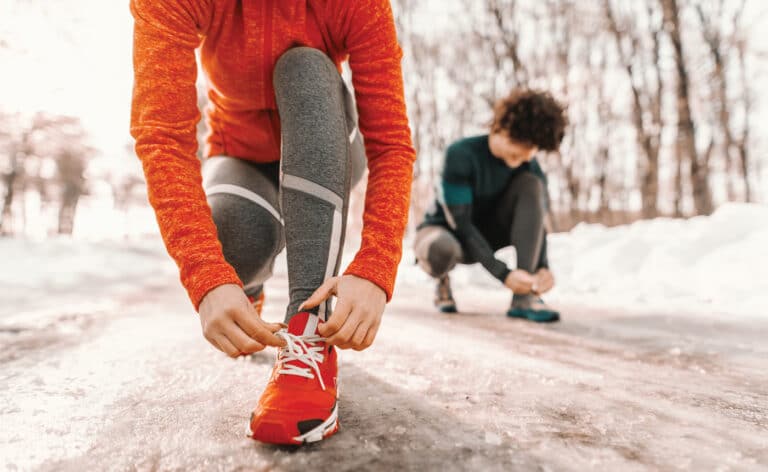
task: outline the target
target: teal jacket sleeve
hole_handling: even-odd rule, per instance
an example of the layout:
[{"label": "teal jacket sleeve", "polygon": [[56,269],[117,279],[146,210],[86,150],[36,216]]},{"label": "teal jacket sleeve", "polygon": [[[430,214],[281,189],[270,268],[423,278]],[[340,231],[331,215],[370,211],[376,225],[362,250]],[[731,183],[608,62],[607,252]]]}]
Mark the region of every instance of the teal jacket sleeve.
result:
[{"label": "teal jacket sleeve", "polygon": [[503,283],[510,271],[505,263],[495,258],[492,248],[472,220],[474,172],[471,156],[462,146],[454,144],[447,149],[438,192],[438,199],[443,208],[449,225],[461,243],[464,249],[472,259],[477,261],[491,274]]}]

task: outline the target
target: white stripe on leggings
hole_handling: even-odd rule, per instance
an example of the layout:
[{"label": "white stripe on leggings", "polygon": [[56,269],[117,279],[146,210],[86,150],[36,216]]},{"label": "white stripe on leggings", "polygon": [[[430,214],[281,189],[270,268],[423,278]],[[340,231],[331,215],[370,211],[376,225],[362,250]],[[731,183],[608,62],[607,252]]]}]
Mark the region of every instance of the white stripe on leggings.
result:
[{"label": "white stripe on leggings", "polygon": [[337,209],[341,209],[343,206],[343,199],[332,191],[316,183],[306,179],[287,174],[284,174],[282,180],[282,187],[289,188],[295,190],[317,197],[330,203]]},{"label": "white stripe on leggings", "polygon": [[[282,184],[284,188],[288,188],[308,194],[326,201],[332,204],[334,208],[331,237],[324,280],[326,280],[333,276],[340,250],[343,222],[343,199],[330,190],[320,185],[306,179],[287,174],[282,175]],[[318,308],[318,315],[323,321],[327,320],[327,309],[330,302],[328,301],[321,304]]]},{"label": "white stripe on leggings", "polygon": [[267,210],[273,216],[282,224],[283,221],[278,211],[267,201],[262,197],[251,191],[242,187],[230,184],[217,184],[205,189],[205,192],[207,196],[218,194],[227,194],[239,196],[253,202]]},{"label": "white stripe on leggings", "polygon": [[[331,238],[324,281],[333,276],[334,271],[336,267],[337,258],[339,257],[342,225],[342,212],[338,208],[334,211]],[[318,314],[325,322],[328,316],[327,309],[330,304],[330,300],[325,303],[321,304]]]}]

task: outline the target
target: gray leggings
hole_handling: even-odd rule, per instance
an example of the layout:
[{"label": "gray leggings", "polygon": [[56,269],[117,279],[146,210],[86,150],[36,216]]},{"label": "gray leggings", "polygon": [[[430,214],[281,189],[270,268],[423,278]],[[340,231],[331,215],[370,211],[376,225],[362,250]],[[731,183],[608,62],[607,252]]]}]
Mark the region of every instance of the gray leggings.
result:
[{"label": "gray leggings", "polygon": [[[343,245],[350,188],[361,178],[365,168],[365,154],[358,130],[355,105],[335,66],[325,54],[315,49],[302,47],[289,50],[278,60],[274,73],[276,99],[281,121],[282,156],[279,163],[259,164],[231,157],[217,156],[207,160],[203,169],[203,183],[226,260],[233,266],[244,285],[246,294],[256,296],[261,292],[264,282],[271,276],[276,256],[286,247],[289,285],[289,304],[286,310],[286,323],[297,311],[299,306],[327,279],[338,273]],[[332,308],[329,300],[313,311],[325,318]]]},{"label": "gray leggings", "polygon": [[[517,267],[532,273],[547,262],[542,261],[542,250],[544,246],[544,220],[545,210],[543,205],[545,189],[541,179],[529,172],[521,172],[511,179],[507,188],[499,197],[493,213],[489,215],[480,215],[476,220],[476,225],[494,251],[510,245],[516,247],[517,257]],[[467,258],[458,239],[448,228],[436,225],[422,227],[417,233],[414,242],[414,251],[421,268],[434,277],[439,278],[445,275],[459,263],[469,264],[476,262]],[[526,300],[526,296],[515,295],[515,299]]]}]

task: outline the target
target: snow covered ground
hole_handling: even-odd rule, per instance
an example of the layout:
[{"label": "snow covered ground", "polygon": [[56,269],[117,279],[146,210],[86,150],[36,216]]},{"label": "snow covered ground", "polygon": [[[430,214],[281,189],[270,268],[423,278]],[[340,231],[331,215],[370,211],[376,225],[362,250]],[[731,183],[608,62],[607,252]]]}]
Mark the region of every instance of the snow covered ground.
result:
[{"label": "snow covered ground", "polygon": [[96,242],[78,241],[67,238],[58,238],[43,240],[32,240],[0,238],[0,256],[2,263],[0,274],[0,326],[11,325],[29,326],[34,323],[46,323],[51,317],[59,318],[62,313],[93,310],[97,307],[108,312],[123,297],[136,296],[137,289],[143,290],[149,287],[167,284],[168,280],[177,277],[175,265],[166,254],[159,238],[149,238],[128,243],[113,241]]},{"label": "snow covered ground", "polygon": [[[329,441],[296,450],[258,445],[243,437],[242,429],[271,365],[273,353],[262,353],[249,360],[231,361],[208,346],[177,278],[176,270],[157,240],[89,243],[61,239],[37,242],[0,238],[0,470],[328,470],[766,470],[768,466],[767,274],[768,208],[732,204],[712,216],[685,221],[658,220],[617,228],[582,226],[551,239],[551,261],[560,286],[547,298],[564,312],[561,324],[536,325],[503,317],[509,296],[477,266],[459,268],[453,280],[462,314],[447,317],[431,309],[432,285],[405,254],[397,289],[374,347],[361,353],[342,352],[341,433]],[[281,262],[268,286],[265,318],[278,319],[286,301],[287,283]]]},{"label": "snow covered ground", "polygon": [[[652,311],[666,313],[688,312],[708,316],[754,316],[768,318],[768,206],[739,204],[729,204],[721,207],[711,216],[685,220],[662,218],[611,228],[593,224],[581,224],[568,233],[549,235],[549,258],[557,283],[556,288],[546,297],[547,301],[556,304],[610,308],[625,311]],[[498,288],[499,284],[478,265],[459,267],[452,276],[454,285],[466,287]],[[399,284],[404,285],[430,283],[429,278],[411,266],[413,254],[406,254]],[[500,250],[498,256],[514,265],[514,248]]]}]

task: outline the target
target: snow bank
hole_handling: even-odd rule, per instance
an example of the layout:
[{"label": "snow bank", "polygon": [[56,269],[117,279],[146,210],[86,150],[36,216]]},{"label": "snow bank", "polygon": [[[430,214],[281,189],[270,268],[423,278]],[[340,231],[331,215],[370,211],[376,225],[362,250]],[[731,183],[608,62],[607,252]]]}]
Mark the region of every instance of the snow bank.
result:
[{"label": "snow bank", "polygon": [[177,279],[176,267],[166,253],[159,238],[127,242],[106,241],[102,242],[90,242],[68,238],[57,238],[39,241],[27,239],[0,238],[0,321],[7,322],[16,315],[23,316],[28,321],[34,317],[30,312],[55,310],[75,310],[75,306],[104,304],[122,294],[132,293],[152,285],[167,285],[169,280]]},{"label": "snow bank", "polygon": [[[694,312],[719,316],[724,315],[768,316],[768,207],[748,204],[728,204],[720,207],[713,215],[685,220],[660,218],[612,228],[591,224],[578,225],[572,232],[549,235],[550,262],[558,285],[547,297],[548,301],[558,304],[574,304],[630,310],[653,310],[665,312]],[[456,289],[501,289],[500,284],[493,279],[478,265],[460,267],[451,275]],[[401,270],[403,284],[431,283],[412,263],[413,252],[408,252]],[[499,257],[514,262],[514,250],[499,250]]]},{"label": "snow bank", "polygon": [[[768,206],[728,204],[710,216],[683,220],[661,218],[613,228],[596,225],[578,225],[572,232],[550,235],[550,260],[558,285],[547,297],[548,302],[563,305],[574,304],[630,310],[682,311],[719,316],[723,314],[765,316],[768,311]],[[87,242],[65,238],[40,241],[0,238],[0,321],[7,322],[16,315],[30,321],[35,311],[61,311],[65,306],[71,311],[84,304],[107,303],[123,294],[135,293],[148,287],[177,286],[178,272],[157,238],[128,242]],[[501,285],[478,265],[458,267],[452,274],[455,290],[472,290],[475,298],[502,290]],[[399,272],[398,284],[421,287],[429,300],[432,295],[432,280],[414,265],[410,242],[405,242],[406,249]],[[514,264],[514,250],[504,249],[498,255]],[[350,250],[345,255],[344,267],[355,254]]]},{"label": "snow bank", "polygon": [[551,237],[551,258],[560,286],[553,296],[570,300],[578,299],[585,304],[618,305],[630,308],[637,306],[677,310],[757,315],[765,315],[768,310],[768,206],[729,204],[721,207],[711,216],[682,220],[660,218],[615,228],[606,228],[600,225],[580,225],[568,234],[556,234]]}]

